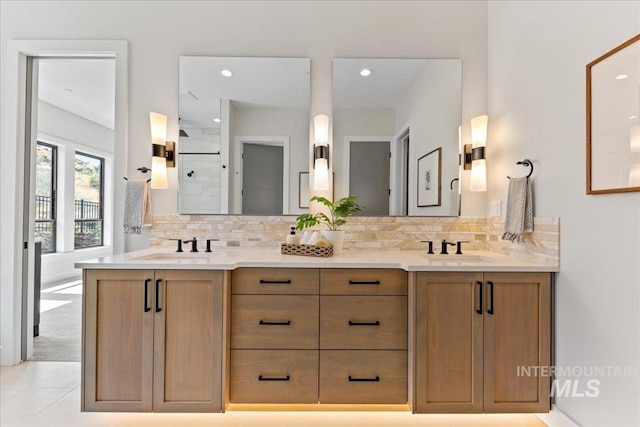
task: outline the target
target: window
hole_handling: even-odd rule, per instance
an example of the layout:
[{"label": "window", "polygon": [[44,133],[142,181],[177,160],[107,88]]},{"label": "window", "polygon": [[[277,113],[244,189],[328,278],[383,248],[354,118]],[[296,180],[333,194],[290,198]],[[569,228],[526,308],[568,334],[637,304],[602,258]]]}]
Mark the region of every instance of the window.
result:
[{"label": "window", "polygon": [[79,152],[75,153],[75,198],[74,203],[75,219],[74,248],[79,249],[103,245],[103,181],[104,159],[99,157]]},{"label": "window", "polygon": [[42,253],[54,253],[56,250],[56,188],[57,150],[55,146],[38,141],[36,149],[36,174],[35,205],[35,235],[42,243]]}]

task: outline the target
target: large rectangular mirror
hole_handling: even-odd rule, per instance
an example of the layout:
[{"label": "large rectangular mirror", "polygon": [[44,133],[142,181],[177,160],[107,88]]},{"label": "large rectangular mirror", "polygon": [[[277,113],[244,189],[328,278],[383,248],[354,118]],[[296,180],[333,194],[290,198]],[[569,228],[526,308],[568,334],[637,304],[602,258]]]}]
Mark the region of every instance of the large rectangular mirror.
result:
[{"label": "large rectangular mirror", "polygon": [[601,194],[640,191],[640,34],[603,55],[587,65],[587,194]]},{"label": "large rectangular mirror", "polygon": [[308,171],[309,151],[310,60],[306,58],[191,57],[180,57],[179,105],[180,133],[178,148],[178,212],[184,214],[237,214],[274,215],[299,214],[307,210],[299,208],[299,173]]},{"label": "large rectangular mirror", "polygon": [[459,179],[459,127],[461,123],[461,59],[387,59],[341,58],[333,60],[333,168],[336,173],[334,182],[336,198],[356,194],[359,203],[366,207],[361,215],[388,215],[459,216],[460,198],[458,189]]}]

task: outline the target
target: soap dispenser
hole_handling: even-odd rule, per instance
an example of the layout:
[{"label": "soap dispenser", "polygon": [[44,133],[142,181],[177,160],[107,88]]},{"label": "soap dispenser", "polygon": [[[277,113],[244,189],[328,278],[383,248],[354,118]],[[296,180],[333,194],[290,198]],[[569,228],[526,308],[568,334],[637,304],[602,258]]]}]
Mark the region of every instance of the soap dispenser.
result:
[{"label": "soap dispenser", "polygon": [[299,244],[299,237],[296,235],[294,226],[292,226],[291,229],[290,234],[287,235],[286,239],[286,243],[289,244]]}]

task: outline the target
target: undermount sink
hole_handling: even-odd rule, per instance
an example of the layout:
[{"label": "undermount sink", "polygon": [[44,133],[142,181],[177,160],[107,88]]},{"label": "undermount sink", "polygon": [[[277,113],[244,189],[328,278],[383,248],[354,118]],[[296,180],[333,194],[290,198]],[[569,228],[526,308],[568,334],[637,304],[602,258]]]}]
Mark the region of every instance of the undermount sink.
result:
[{"label": "undermount sink", "polygon": [[144,255],[138,257],[132,258],[132,260],[161,261],[186,261],[201,260],[210,258],[216,255],[215,253],[202,253],[196,252],[192,253],[188,252],[182,253],[176,252],[170,253],[155,253]]},{"label": "undermount sink", "polygon": [[444,262],[484,262],[491,261],[491,259],[482,255],[472,254],[422,254],[421,256],[425,258],[433,261]]}]

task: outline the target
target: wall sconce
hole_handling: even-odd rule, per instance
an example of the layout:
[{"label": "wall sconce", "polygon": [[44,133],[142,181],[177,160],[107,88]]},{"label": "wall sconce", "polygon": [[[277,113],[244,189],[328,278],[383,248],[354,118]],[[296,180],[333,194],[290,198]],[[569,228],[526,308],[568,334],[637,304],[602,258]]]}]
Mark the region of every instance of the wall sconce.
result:
[{"label": "wall sconce", "polygon": [[329,124],[329,116],[322,114],[314,117],[314,190],[329,190],[328,168],[329,150],[328,144]]},{"label": "wall sconce", "polygon": [[[486,191],[486,169],[485,150],[487,134],[488,116],[483,115],[471,119],[472,144],[470,157],[471,165],[470,191]],[[469,149],[465,145],[465,160],[467,157],[466,153]]]},{"label": "wall sconce", "polygon": [[640,186],[640,125],[636,125],[630,128],[630,145],[631,163],[629,173],[629,181],[628,183],[630,187],[636,187]]},{"label": "wall sconce", "polygon": [[174,142],[166,140],[167,120],[167,116],[159,113],[150,112],[150,123],[152,143],[151,189],[168,189],[167,171],[167,167],[175,167],[174,154]]}]

